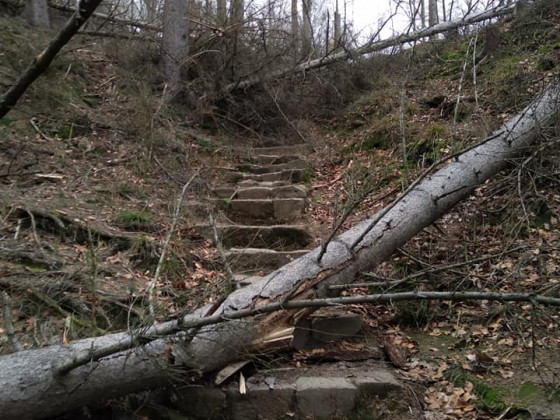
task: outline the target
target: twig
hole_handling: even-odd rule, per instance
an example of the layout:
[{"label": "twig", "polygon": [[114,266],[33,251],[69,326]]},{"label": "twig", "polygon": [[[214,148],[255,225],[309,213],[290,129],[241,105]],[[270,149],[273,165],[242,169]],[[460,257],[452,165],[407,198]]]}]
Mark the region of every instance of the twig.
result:
[{"label": "twig", "polygon": [[282,116],[288,124],[296,133],[303,141],[305,143],[309,142],[308,141],[305,137],[289,119],[283,111],[278,102],[276,96],[273,96],[269,89],[266,85],[264,85],[266,91],[269,95],[273,101],[278,110]]},{"label": "twig", "polygon": [[51,138],[47,136],[41,131],[36,122],[36,120],[33,116],[33,118],[31,118],[29,122],[34,129],[43,139],[48,140],[52,140]]},{"label": "twig", "polygon": [[3,305],[4,325],[6,330],[6,334],[15,351],[18,352],[24,349],[22,345],[19,342],[15,334],[12,318],[11,309],[11,302],[8,293],[4,292],[2,293],[3,301]]},{"label": "twig", "polygon": [[25,290],[48,306],[56,310],[65,317],[71,317],[73,322],[78,325],[82,327],[94,330],[98,334],[105,334],[107,330],[100,328],[95,325],[76,316],[62,308],[55,300],[48,296],[38,292],[38,291],[31,287],[30,287]]},{"label": "twig", "polygon": [[240,289],[240,284],[235,281],[234,275],[230,265],[227,260],[227,258],[223,248],[221,240],[219,238],[215,220],[213,216],[211,211],[208,211],[210,226],[211,224],[215,244],[225,269],[226,278],[230,291],[234,289]]},{"label": "twig", "polygon": [[174,182],[179,185],[182,185],[182,183],[173,175],[168,171],[158,159],[158,158],[154,156],[153,158],[158,165],[170,179]]},{"label": "twig", "polygon": [[[386,285],[393,286],[397,286],[423,276],[427,274],[431,274],[443,271],[447,271],[468,265],[487,261],[492,259],[501,257],[508,254],[527,249],[527,246],[520,246],[509,250],[494,254],[484,256],[463,262],[441,266],[437,266],[422,270],[401,279],[383,279],[386,281],[380,282],[369,282],[355,283],[344,285],[333,285],[329,286],[329,290],[344,290],[363,287],[374,287]],[[369,275],[369,273],[365,273],[364,274]]]},{"label": "twig", "polygon": [[350,247],[353,251],[365,237],[377,224],[381,219],[399,203],[425,178],[438,166],[452,159],[458,159],[463,154],[473,149],[491,141],[503,134],[502,129],[489,136],[481,142],[449,155],[435,162],[420,175],[416,179],[403,193],[388,206],[380,212],[376,216],[362,233],[354,242]]},{"label": "twig", "polygon": [[461,75],[457,94],[457,98],[455,106],[452,127],[452,133],[455,134],[456,130],[457,120],[459,107],[464,78],[466,71],[468,59],[471,47],[473,43],[474,38],[471,37],[468,47],[466,52]]},{"label": "twig", "polygon": [[196,171],[184,185],[176,205],[173,221],[163,246],[162,250],[154,276],[147,288],[149,299],[149,307],[150,313],[154,320],[156,315],[154,305],[156,284],[159,278],[169,245],[178,220],[183,199],[188,188],[192,182],[198,175],[200,171]]},{"label": "twig", "polygon": [[[343,214],[334,227],[326,241],[322,244],[320,253],[317,258],[317,263],[320,263],[323,257],[327,250],[328,245],[332,240],[344,223],[353,212],[360,203],[372,192],[374,187],[372,187],[367,190],[356,200],[349,207],[344,210]],[[397,192],[397,189],[393,189],[378,199],[377,201],[380,201]]]}]

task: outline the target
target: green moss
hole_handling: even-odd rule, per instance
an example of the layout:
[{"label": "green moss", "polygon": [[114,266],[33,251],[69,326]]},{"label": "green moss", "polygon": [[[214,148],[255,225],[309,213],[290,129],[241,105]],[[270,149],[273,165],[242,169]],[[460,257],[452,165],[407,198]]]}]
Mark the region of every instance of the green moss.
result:
[{"label": "green moss", "polygon": [[429,165],[440,160],[443,156],[443,150],[448,146],[447,142],[433,138],[422,138],[408,147],[407,152],[407,156],[409,163],[413,165],[415,164],[423,166]]},{"label": "green moss", "polygon": [[389,114],[375,120],[368,129],[365,130],[365,136],[361,140],[354,144],[353,149],[362,150],[387,149],[394,146],[396,141],[398,140],[399,128],[399,120],[397,115]]},{"label": "green moss", "polygon": [[127,210],[123,210],[115,218],[115,222],[122,226],[123,228],[131,230],[139,230],[148,227],[151,223],[152,219],[151,214],[145,211],[135,212]]},{"label": "green moss", "polygon": [[467,382],[471,382],[473,385],[473,390],[480,400],[480,408],[495,413],[501,413],[510,406],[505,400],[504,392],[497,388],[487,384],[471,374],[458,367],[455,367],[446,372],[445,377],[457,386],[463,387]]}]

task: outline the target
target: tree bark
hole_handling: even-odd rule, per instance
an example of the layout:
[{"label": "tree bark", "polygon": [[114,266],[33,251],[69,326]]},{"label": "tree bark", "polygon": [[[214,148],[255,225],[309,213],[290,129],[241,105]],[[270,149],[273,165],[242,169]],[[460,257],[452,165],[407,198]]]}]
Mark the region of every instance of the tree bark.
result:
[{"label": "tree bark", "polygon": [[379,41],[367,43],[361,47],[351,51],[346,50],[331,54],[328,54],[320,58],[308,61],[297,66],[279,70],[261,76],[230,84],[225,88],[229,91],[247,88],[265,81],[280,79],[289,75],[308,71],[363,55],[383,50],[390,47],[415,41],[464,26],[482,21],[513,12],[514,5],[497,8],[479,14],[467,16],[459,20],[444,22],[431,27]]},{"label": "tree bark", "polygon": [[221,27],[225,25],[227,20],[227,13],[226,0],[217,0],[217,25]]},{"label": "tree bark", "polygon": [[[320,247],[270,274],[257,283],[234,292],[207,318],[208,308],[202,308],[180,322],[170,321],[133,334],[121,333],[11,354],[0,358],[0,410],[3,419],[36,418],[51,415],[101,399],[112,398],[143,389],[153,388],[179,381],[185,369],[208,372],[253,354],[281,349],[291,345],[298,322],[308,316],[314,309],[288,310],[282,302],[328,296],[330,285],[350,283],[358,272],[372,269],[425,227],[431,224],[488,179],[506,167],[512,160],[531,152],[541,130],[557,122],[560,111],[560,82],[555,82],[533,101],[525,110],[487,138],[479,145],[458,156],[449,164],[418,184],[376,217],[364,221],[331,241],[319,263]],[[275,301],[280,311],[244,319],[239,317],[258,313],[258,307]],[[170,334],[180,329],[187,331],[201,320],[207,325],[192,333],[195,337],[188,341],[186,332]],[[135,347],[143,339],[164,336],[146,344]]]},{"label": "tree bark", "polygon": [[429,0],[429,26],[433,26],[437,24],[438,22],[437,0]]},{"label": "tree bark", "polygon": [[0,99],[0,118],[4,117],[13,107],[31,84],[47,69],[58,53],[70,40],[87,20],[101,2],[101,0],[82,0],[80,13],[75,13],[67,22],[57,35],[41,53],[34,59],[30,65],[20,76],[15,83]]},{"label": "tree bark", "polygon": [[291,22],[291,38],[292,48],[294,52],[294,57],[296,57],[298,49],[299,30],[298,11],[298,0],[291,0],[291,17],[290,15]]},{"label": "tree bark", "polygon": [[302,56],[307,57],[312,54],[313,46],[313,40],[311,19],[312,17],[311,12],[312,14],[312,0],[301,0],[302,8]]},{"label": "tree bark", "polygon": [[187,13],[189,1],[185,0],[165,0],[164,6],[163,23],[162,54],[163,54],[162,69],[168,85],[168,95],[166,100],[173,100],[176,96],[180,89],[181,75],[182,68],[188,56],[189,42],[189,26],[187,18]]}]

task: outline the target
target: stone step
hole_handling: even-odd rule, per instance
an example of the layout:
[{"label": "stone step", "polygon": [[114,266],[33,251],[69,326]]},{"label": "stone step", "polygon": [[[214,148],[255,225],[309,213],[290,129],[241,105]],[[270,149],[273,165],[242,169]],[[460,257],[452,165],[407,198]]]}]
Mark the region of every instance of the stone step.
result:
[{"label": "stone step", "polygon": [[[240,247],[267,248],[277,250],[295,250],[304,248],[308,246],[312,243],[313,239],[305,226],[297,225],[250,226],[229,225],[215,227],[225,248]],[[212,226],[208,225],[195,226],[196,231],[202,235],[212,239],[214,235]]]},{"label": "stone step", "polygon": [[242,180],[238,182],[237,186],[241,188],[250,187],[254,187],[275,188],[277,187],[291,185],[289,181],[260,181],[249,179],[245,179],[247,180]]},{"label": "stone step", "polygon": [[297,326],[294,335],[293,345],[297,350],[313,348],[319,347],[327,343],[341,340],[345,338],[354,336],[362,329],[362,316],[358,314],[346,311],[342,311],[338,308],[323,308],[302,321]]},{"label": "stone step", "polygon": [[248,180],[252,180],[260,182],[287,181],[294,183],[302,182],[306,177],[307,172],[308,174],[308,169],[295,169],[291,170],[284,170],[276,172],[267,173],[263,174],[255,174],[235,173],[230,176],[229,182],[240,182]]},{"label": "stone step", "polygon": [[243,271],[249,271],[263,269],[276,269],[311,251],[309,250],[283,251],[277,251],[269,249],[255,248],[232,248],[225,252],[229,264],[232,270],[240,272]]},{"label": "stone step", "polygon": [[249,164],[251,163],[237,165],[237,170],[244,172],[248,172],[256,174],[264,174],[284,171],[287,170],[304,169],[308,169],[310,166],[308,162],[302,159],[297,159],[284,163],[273,164],[267,165],[263,165]]},{"label": "stone step", "polygon": [[178,388],[173,399],[174,408],[194,419],[227,418],[233,420],[269,420],[287,418],[303,419],[314,418],[337,418],[350,414],[362,398],[368,399],[376,397],[382,398],[392,391],[398,392],[403,387],[392,372],[382,363],[374,361],[329,363],[290,369],[283,368],[267,370],[246,378],[246,394],[240,394],[238,380],[221,387],[207,387],[188,385]]},{"label": "stone step", "polygon": [[310,144],[304,143],[286,146],[266,147],[249,149],[249,156],[269,155],[273,155],[277,156],[282,155],[307,155],[313,152],[313,148]]},{"label": "stone step", "polygon": [[251,162],[255,162],[262,165],[280,164],[285,163],[296,160],[301,159],[301,155],[270,155],[265,154],[247,158]]},{"label": "stone step", "polygon": [[229,216],[236,218],[265,220],[288,221],[298,217],[304,212],[306,205],[306,200],[301,198],[290,198],[286,199],[247,199],[221,200],[220,206],[225,212]]},{"label": "stone step", "polygon": [[307,190],[304,186],[298,185],[284,185],[275,187],[259,186],[235,187],[222,187],[213,189],[212,193],[219,198],[250,199],[286,198],[306,198],[307,194]]}]

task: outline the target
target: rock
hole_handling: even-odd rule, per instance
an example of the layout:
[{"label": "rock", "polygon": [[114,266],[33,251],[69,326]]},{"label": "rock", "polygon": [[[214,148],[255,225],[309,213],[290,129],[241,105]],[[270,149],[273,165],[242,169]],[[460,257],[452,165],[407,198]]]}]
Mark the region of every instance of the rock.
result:
[{"label": "rock", "polygon": [[301,377],[296,382],[296,398],[298,406],[298,410],[304,415],[310,415],[318,417],[330,417],[347,413],[354,408],[358,394],[358,389],[351,383],[342,377]]},{"label": "rock", "polygon": [[344,313],[340,314],[328,314],[326,315],[316,314],[312,316],[311,321],[312,338],[317,341],[325,343],[327,342],[340,340],[340,339],[353,336],[361,330],[362,326],[362,318],[360,315],[352,313]]},{"label": "rock", "polygon": [[274,420],[282,418],[288,413],[294,411],[295,397],[295,385],[290,383],[282,383],[276,384],[272,390],[268,384],[263,382],[253,383],[247,382],[247,394],[241,395],[236,384],[228,387],[226,391],[228,403],[232,420]]}]

